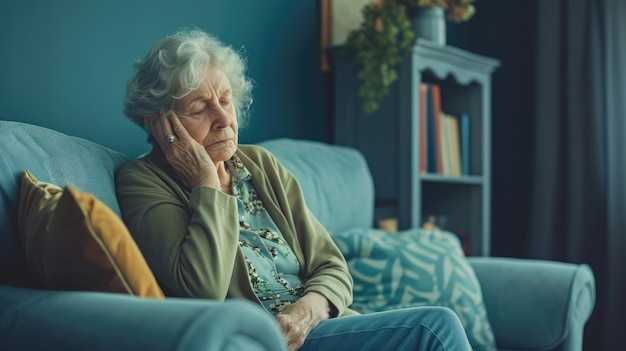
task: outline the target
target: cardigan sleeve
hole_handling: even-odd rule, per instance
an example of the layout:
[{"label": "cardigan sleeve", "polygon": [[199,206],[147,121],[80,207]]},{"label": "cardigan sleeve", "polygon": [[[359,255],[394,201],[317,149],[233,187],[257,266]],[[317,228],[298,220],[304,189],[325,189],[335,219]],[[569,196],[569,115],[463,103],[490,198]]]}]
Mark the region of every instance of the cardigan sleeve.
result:
[{"label": "cardigan sleeve", "polygon": [[207,298],[223,300],[227,297],[238,251],[238,224],[236,199],[215,189],[202,187],[192,190],[189,199],[175,182],[157,167],[140,160],[135,160],[125,166],[116,177],[117,194],[124,221],[160,284],[177,296]]},{"label": "cardigan sleeve", "polygon": [[342,314],[352,302],[352,294],[353,280],[349,272],[345,258],[332,239],[330,235],[305,204],[299,186],[294,177],[287,188],[288,196],[291,200],[294,225],[304,258],[304,265],[303,278],[305,282],[305,293],[311,291],[317,292],[325,296],[333,306],[334,317]]}]

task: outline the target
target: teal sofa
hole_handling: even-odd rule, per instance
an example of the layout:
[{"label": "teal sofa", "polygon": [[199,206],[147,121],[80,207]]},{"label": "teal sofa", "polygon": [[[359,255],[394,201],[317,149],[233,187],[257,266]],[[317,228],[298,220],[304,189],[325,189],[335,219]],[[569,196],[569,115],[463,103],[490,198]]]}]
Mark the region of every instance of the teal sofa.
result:
[{"label": "teal sofa", "polygon": [[[0,121],[0,350],[285,350],[280,331],[273,318],[259,307],[246,301],[231,300],[224,302],[175,298],[153,299],[109,293],[77,291],[51,291],[37,288],[18,242],[16,220],[19,203],[20,174],[27,168],[41,180],[64,186],[70,184],[83,191],[94,195],[119,214],[114,188],[114,178],[117,170],[128,160],[126,156],[89,141],[37,126],[13,121]],[[479,279],[487,311],[499,350],[581,350],[584,326],[593,311],[595,300],[594,275],[587,265],[545,261],[490,257],[469,257],[469,261]],[[332,234],[357,227],[371,228],[373,221],[373,182],[366,162],[359,152],[351,148],[304,140],[276,139],[259,143],[274,153],[278,158],[300,181],[307,202],[312,210]]]}]

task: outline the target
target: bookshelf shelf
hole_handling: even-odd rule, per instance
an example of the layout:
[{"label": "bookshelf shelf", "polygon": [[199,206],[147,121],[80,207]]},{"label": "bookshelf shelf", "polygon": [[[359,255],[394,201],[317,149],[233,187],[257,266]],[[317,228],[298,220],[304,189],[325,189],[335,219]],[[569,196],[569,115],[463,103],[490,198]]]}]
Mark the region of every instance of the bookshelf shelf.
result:
[{"label": "bookshelf shelf", "polygon": [[467,184],[482,185],[484,181],[483,177],[479,176],[447,176],[436,174],[422,174],[419,179],[423,182],[447,182],[452,183]]},{"label": "bookshelf shelf", "polygon": [[[357,66],[355,62],[341,55],[339,46],[331,47],[333,87],[333,138],[335,143],[355,147],[364,154],[372,172],[376,189],[376,219],[397,218],[399,230],[420,226],[426,217],[432,215],[445,217],[445,229],[469,237],[469,254],[475,256],[486,256],[490,255],[491,127],[491,74],[500,65],[499,61],[450,46],[442,46],[418,38],[410,56],[399,67],[399,80],[391,87],[390,94],[381,102],[379,110],[369,116],[362,112],[362,102],[358,95]],[[466,131],[469,137],[468,157],[470,161],[468,171],[462,176],[443,175],[440,170],[422,172],[420,166],[420,127],[420,88],[422,84],[437,85],[440,90],[440,103],[441,111],[455,116],[468,115],[469,127]]]}]

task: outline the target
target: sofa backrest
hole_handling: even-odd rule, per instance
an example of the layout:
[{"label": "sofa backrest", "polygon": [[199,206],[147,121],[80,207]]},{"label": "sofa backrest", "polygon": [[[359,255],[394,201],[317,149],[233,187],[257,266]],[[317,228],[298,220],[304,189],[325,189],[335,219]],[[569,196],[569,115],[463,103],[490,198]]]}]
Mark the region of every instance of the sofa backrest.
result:
[{"label": "sofa backrest", "polygon": [[[67,135],[47,128],[20,122],[0,120],[0,284],[28,285],[32,278],[17,238],[17,221],[21,175],[25,169],[29,169],[38,180],[53,183],[61,187],[71,184],[80,190],[94,195],[119,215],[120,211],[114,188],[114,175],[129,160],[123,154],[84,139]],[[355,149],[313,141],[290,139],[274,139],[258,143],[270,151],[291,171],[301,184],[306,201],[312,211],[331,233],[347,230],[356,227],[371,227],[373,223],[374,205],[374,185],[366,160],[360,152]]]},{"label": "sofa backrest", "polygon": [[20,180],[23,171],[28,168],[38,180],[53,183],[63,187],[69,183],[80,190],[94,195],[119,214],[120,210],[116,199],[114,185],[114,173],[127,161],[126,157],[122,154],[81,138],[70,136],[47,128],[19,122],[0,120],[0,283],[19,285],[23,272],[19,270],[22,262],[21,249],[17,240],[17,218],[19,202]]},{"label": "sofa backrest", "polygon": [[366,159],[358,150],[349,147],[313,141],[298,139],[280,138],[257,143],[273,153],[278,159],[298,180],[302,188],[307,205],[320,221],[331,233],[343,231],[357,227],[362,228],[372,228],[374,217],[374,183]]}]

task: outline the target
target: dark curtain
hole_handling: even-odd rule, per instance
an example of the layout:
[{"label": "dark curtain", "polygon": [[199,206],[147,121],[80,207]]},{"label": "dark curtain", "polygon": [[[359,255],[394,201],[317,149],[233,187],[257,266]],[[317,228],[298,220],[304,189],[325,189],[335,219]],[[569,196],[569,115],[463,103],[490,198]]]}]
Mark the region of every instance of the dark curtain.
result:
[{"label": "dark curtain", "polygon": [[626,0],[552,0],[537,2],[537,60],[535,125],[533,147],[533,166],[528,253],[529,257],[590,264],[595,273],[597,288],[596,307],[585,330],[584,350],[623,350],[625,344],[622,330],[626,319],[626,191]]}]

